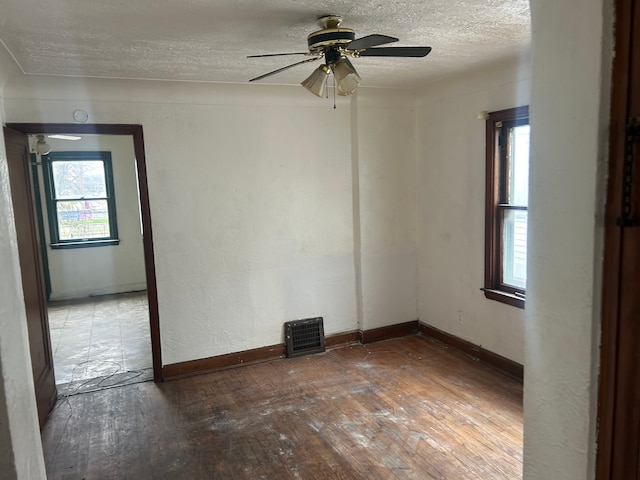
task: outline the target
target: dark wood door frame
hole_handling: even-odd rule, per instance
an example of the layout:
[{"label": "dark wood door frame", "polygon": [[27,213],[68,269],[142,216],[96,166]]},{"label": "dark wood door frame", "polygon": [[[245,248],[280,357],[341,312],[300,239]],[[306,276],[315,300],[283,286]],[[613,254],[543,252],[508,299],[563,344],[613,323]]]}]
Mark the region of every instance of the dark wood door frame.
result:
[{"label": "dark wood door frame", "polygon": [[21,274],[21,280],[25,311],[25,321],[28,335],[34,390],[40,428],[42,429],[57,398],[48,316],[46,291],[43,275],[40,237],[37,227],[36,201],[34,183],[28,150],[28,142],[24,134],[4,127],[3,131],[11,191],[11,198],[15,214],[15,228]]},{"label": "dark wood door frame", "polygon": [[129,135],[133,137],[134,146],[138,175],[138,186],[140,194],[140,205],[142,221],[145,268],[149,309],[153,372],[155,382],[163,381],[158,307],[156,278],[152,232],[152,226],[149,201],[144,144],[142,125],[106,124],[23,123],[7,123],[7,127],[27,135],[32,134],[93,134],[116,135]]},{"label": "dark wood door frame", "polygon": [[[600,375],[598,410],[598,437],[596,475],[597,480],[639,479],[637,456],[640,438],[633,426],[637,420],[633,415],[638,413],[637,396],[639,392],[633,380],[638,367],[629,352],[640,348],[640,333],[633,324],[639,322],[640,318],[633,318],[634,305],[630,298],[640,281],[640,274],[637,268],[640,227],[622,228],[615,223],[622,213],[622,200],[626,146],[626,127],[629,117],[640,116],[638,84],[640,77],[640,60],[633,42],[638,42],[637,27],[640,23],[640,5],[636,6],[635,0],[616,0],[615,45],[615,56],[613,64],[607,196],[605,218],[605,241],[603,281]],[[638,218],[638,192],[640,185],[636,158],[633,186],[634,215]]]}]

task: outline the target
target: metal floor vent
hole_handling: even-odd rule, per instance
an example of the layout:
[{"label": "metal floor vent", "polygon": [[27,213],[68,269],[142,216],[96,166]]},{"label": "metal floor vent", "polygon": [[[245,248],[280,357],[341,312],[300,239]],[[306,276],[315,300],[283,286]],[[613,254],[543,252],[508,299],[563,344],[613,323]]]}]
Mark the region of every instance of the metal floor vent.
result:
[{"label": "metal floor vent", "polygon": [[285,331],[286,349],[287,357],[290,358],[325,351],[325,341],[323,323],[323,317],[321,317],[285,322]]}]

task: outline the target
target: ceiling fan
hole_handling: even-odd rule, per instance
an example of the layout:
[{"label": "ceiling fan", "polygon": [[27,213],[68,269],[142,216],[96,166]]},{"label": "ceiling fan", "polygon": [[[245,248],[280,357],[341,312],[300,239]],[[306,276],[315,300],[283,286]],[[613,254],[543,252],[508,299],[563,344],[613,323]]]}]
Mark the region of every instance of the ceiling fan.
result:
[{"label": "ceiling fan", "polygon": [[[50,153],[53,147],[46,141],[44,134],[37,134],[35,136],[31,151],[32,153],[36,153],[42,155],[46,155]],[[55,139],[60,140],[79,140],[83,138],[77,135],[57,134],[47,134],[46,137]]]},{"label": "ceiling fan", "polygon": [[333,72],[337,93],[344,96],[353,93],[360,83],[361,79],[348,57],[424,57],[431,51],[431,47],[376,47],[398,41],[397,38],[379,34],[374,34],[355,39],[355,33],[352,29],[339,27],[343,18],[339,15],[326,15],[319,18],[318,23],[323,29],[312,33],[307,38],[308,52],[283,53],[259,55],[251,55],[246,58],[251,58],[294,55],[306,55],[312,57],[278,69],[251,79],[250,82],[260,80],[301,64],[312,62],[324,58],[325,62],[301,83],[310,92],[320,97],[324,96],[329,75]]}]

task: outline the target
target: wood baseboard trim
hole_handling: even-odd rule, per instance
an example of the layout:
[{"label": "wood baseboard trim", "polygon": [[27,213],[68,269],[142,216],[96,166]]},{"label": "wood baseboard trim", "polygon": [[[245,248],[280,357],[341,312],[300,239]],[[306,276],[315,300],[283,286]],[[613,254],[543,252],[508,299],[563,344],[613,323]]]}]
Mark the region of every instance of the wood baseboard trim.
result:
[{"label": "wood baseboard trim", "polygon": [[[169,380],[246,365],[269,361],[285,357],[286,351],[284,343],[253,349],[195,360],[166,365],[162,369],[164,380]],[[325,339],[325,344],[328,348],[359,341],[359,331],[353,331],[327,336]]]},{"label": "wood baseboard trim", "polygon": [[285,348],[284,344],[278,344],[232,353],[200,359],[166,365],[162,368],[163,374],[163,379],[167,380],[234,367],[277,359],[285,357]]},{"label": "wood baseboard trim", "polygon": [[419,321],[416,320],[368,330],[360,331],[360,342],[364,344],[396,338],[410,335],[418,333],[419,329]]},{"label": "wood baseboard trim", "polygon": [[332,335],[325,337],[325,346],[328,348],[339,346],[351,343],[358,343],[360,340],[360,332],[356,330],[348,332],[340,333]]},{"label": "wood baseboard trim", "polygon": [[[286,351],[284,343],[244,351],[166,365],[162,368],[163,380],[170,380],[230,368],[263,362],[285,357]],[[419,321],[412,321],[365,331],[357,330],[330,335],[325,338],[325,347],[330,348],[351,343],[367,343],[405,336],[417,333]]]},{"label": "wood baseboard trim", "polygon": [[524,366],[507,358],[487,350],[480,346],[443,331],[424,323],[419,322],[419,332],[424,335],[461,351],[482,362],[502,371],[512,377],[521,381],[523,380]]}]

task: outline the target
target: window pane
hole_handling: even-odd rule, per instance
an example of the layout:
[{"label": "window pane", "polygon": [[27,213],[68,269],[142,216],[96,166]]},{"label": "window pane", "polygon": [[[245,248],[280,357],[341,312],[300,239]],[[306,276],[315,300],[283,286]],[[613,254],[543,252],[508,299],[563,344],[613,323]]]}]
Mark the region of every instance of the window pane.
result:
[{"label": "window pane", "polygon": [[503,215],[503,233],[502,280],[503,283],[517,288],[526,289],[526,263],[527,241],[527,211],[521,210],[505,209]]},{"label": "window pane", "polygon": [[530,125],[522,125],[511,128],[509,141],[510,147],[509,197],[508,203],[513,205],[528,206],[528,181],[529,159],[529,147]]},{"label": "window pane", "polygon": [[61,201],[57,202],[57,212],[59,236],[59,240],[78,240],[110,237],[110,231],[108,205],[106,200],[84,200],[82,201]]},{"label": "window pane", "polygon": [[55,195],[55,199],[103,198],[107,197],[106,188],[104,163],[100,160],[95,161],[85,160],[80,161],[52,161],[52,167]]}]

